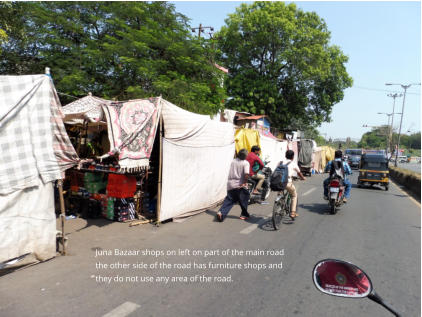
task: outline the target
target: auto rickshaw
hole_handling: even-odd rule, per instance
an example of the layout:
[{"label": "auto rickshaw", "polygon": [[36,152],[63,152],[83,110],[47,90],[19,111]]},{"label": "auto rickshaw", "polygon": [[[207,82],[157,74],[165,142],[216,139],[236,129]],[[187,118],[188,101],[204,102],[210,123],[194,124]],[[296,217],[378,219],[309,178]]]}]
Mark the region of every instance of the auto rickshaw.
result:
[{"label": "auto rickshaw", "polygon": [[365,184],[369,184],[371,186],[378,184],[385,187],[386,192],[389,188],[389,179],[388,160],[384,155],[380,154],[364,154],[361,158],[358,180],[357,186],[360,187]]}]

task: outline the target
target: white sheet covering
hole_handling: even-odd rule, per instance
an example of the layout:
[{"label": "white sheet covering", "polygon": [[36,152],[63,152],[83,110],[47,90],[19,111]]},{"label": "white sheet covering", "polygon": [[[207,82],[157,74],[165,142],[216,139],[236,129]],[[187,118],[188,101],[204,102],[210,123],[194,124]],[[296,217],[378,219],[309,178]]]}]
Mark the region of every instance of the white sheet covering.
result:
[{"label": "white sheet covering", "polygon": [[110,105],[111,101],[90,95],[88,95],[73,102],[68,104],[62,108],[62,111],[65,116],[64,120],[66,124],[83,124],[85,119],[89,122],[96,122],[105,121],[104,113],[102,109],[102,105]]},{"label": "white sheet covering", "polygon": [[279,162],[285,159],[285,154],[287,150],[287,141],[280,141],[264,136],[260,133],[261,152],[263,160],[268,160],[270,161],[267,165],[274,171],[277,166]]},{"label": "white sheet covering", "polygon": [[163,100],[162,107],[165,135],[163,143],[162,197],[159,221],[185,215],[197,210],[209,208],[217,202],[225,198],[226,192],[227,180],[231,162],[234,156],[234,128],[232,124],[212,121],[208,116],[199,115],[191,113]]},{"label": "white sheet covering", "polygon": [[54,257],[56,254],[56,220],[54,208],[54,192],[52,182],[44,184],[39,178],[37,186],[21,190],[15,191],[9,194],[0,194],[0,262],[28,253],[34,253],[37,259],[41,261]]},{"label": "white sheet covering", "polygon": [[163,139],[163,166],[162,197],[160,215],[159,220],[161,221],[183,215],[198,210],[209,208],[216,203],[225,198],[227,191],[227,180],[231,162],[234,155],[234,144],[218,147],[190,147],[180,146]]}]

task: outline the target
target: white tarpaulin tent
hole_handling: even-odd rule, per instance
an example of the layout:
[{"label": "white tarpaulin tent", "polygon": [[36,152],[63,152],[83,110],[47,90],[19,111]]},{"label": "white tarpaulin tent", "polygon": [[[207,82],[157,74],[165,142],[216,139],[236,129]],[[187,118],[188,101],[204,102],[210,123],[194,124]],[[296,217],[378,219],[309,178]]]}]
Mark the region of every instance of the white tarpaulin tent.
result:
[{"label": "white tarpaulin tent", "polygon": [[62,110],[65,116],[65,123],[70,124],[84,124],[84,121],[91,123],[101,123],[105,124],[105,116],[101,105],[107,105],[111,104],[111,101],[100,98],[89,94],[89,95],[79,99],[63,107]]},{"label": "white tarpaulin tent", "polygon": [[0,262],[32,252],[38,260],[44,260],[56,256],[56,220],[54,206],[54,198],[53,181],[61,179],[64,171],[78,162],[78,158],[65,130],[60,109],[60,102],[51,79],[48,75],[28,75],[24,76],[0,76],[0,145],[2,156],[0,164]]},{"label": "white tarpaulin tent", "polygon": [[161,103],[164,128],[162,178],[162,196],[158,220],[163,221],[168,219],[192,214],[211,207],[226,197],[228,172],[235,153],[234,136],[234,127],[231,123],[213,121],[208,116],[195,114],[182,109],[162,99]]},{"label": "white tarpaulin tent", "polygon": [[271,161],[267,165],[274,171],[277,166],[279,162],[285,160],[285,154],[287,150],[288,145],[288,141],[279,141],[275,139],[265,136],[260,133],[261,153],[261,157],[266,161]]}]

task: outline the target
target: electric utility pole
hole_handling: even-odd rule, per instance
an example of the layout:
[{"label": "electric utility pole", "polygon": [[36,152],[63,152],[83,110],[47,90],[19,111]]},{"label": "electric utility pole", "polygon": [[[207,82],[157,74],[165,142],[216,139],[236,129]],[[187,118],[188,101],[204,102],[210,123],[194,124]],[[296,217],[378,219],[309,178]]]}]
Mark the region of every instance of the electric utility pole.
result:
[{"label": "electric utility pole", "polygon": [[394,98],[393,99],[393,110],[391,115],[392,119],[391,124],[389,136],[389,146],[390,150],[392,150],[393,138],[393,126],[395,110],[395,99],[398,97],[404,96],[401,94],[395,93],[393,94],[389,94],[386,96]]},{"label": "electric utility pole", "polygon": [[191,28],[192,32],[195,33],[196,33],[196,30],[198,30],[198,39],[200,39],[201,35],[201,33],[205,33],[205,30],[208,29],[211,31],[211,32],[209,34],[211,38],[212,34],[213,30],[214,32],[214,28],[210,26],[202,26],[202,24],[200,24],[199,27],[197,27]]}]

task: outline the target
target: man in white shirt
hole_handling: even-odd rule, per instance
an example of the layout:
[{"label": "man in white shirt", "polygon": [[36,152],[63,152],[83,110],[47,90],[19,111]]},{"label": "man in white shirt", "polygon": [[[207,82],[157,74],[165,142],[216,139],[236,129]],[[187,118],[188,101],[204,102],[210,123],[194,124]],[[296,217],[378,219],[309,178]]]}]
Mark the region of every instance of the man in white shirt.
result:
[{"label": "man in white shirt", "polygon": [[243,149],[238,152],[237,158],[232,161],[229,173],[227,185],[227,194],[222,205],[220,209],[217,213],[217,217],[218,221],[222,222],[225,218],[235,203],[238,201],[242,211],[241,214],[240,219],[245,220],[250,216],[247,210],[248,206],[249,198],[249,192],[247,189],[247,181],[249,174],[250,165],[246,158],[249,152],[245,149]]}]

